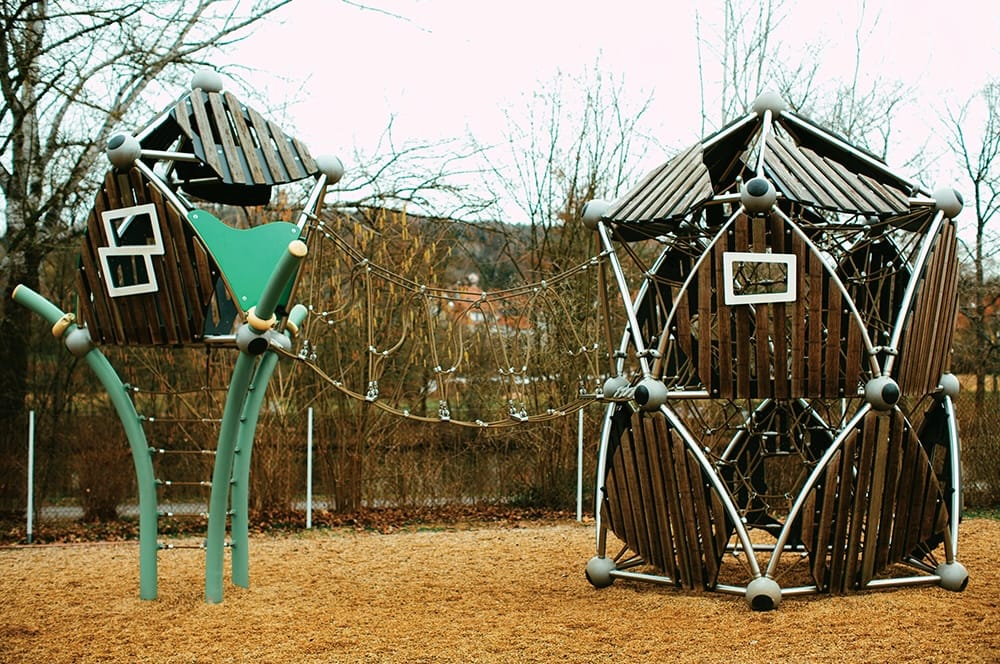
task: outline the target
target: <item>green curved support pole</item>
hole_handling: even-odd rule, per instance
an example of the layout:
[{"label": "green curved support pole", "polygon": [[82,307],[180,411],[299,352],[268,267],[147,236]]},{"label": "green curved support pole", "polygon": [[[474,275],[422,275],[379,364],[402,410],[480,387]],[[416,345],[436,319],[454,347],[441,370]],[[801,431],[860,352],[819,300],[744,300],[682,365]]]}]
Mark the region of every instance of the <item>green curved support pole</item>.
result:
[{"label": "green curved support pole", "polygon": [[[209,506],[208,530],[206,544],[205,600],[209,603],[220,603],[223,598],[224,555],[226,526],[230,496],[230,483],[234,478],[235,456],[241,428],[249,431],[248,436],[252,437],[266,385],[264,379],[259,398],[252,398],[254,374],[260,371],[255,357],[242,349],[237,358],[226,399],[216,452]],[[256,303],[255,314],[258,319],[270,319],[286,286],[293,276],[306,252],[304,243],[294,239],[281,255]],[[254,427],[242,424],[252,412]],[[252,333],[260,335],[269,332],[251,329]]]},{"label": "green curved support pole", "polygon": [[[157,598],[157,505],[156,488],[150,451],[140,419],[128,394],[128,390],[102,352],[91,343],[85,328],[81,328],[71,322],[63,327],[57,336],[66,340],[67,345],[74,354],[82,355],[96,375],[107,392],[126,433],[132,455],[136,473],[140,515],[140,599],[152,600]],[[13,293],[13,300],[42,317],[55,327],[60,321],[68,321],[67,315],[51,302],[24,285],[18,285]],[[72,335],[82,335],[86,338],[72,340]]]},{"label": "green curved support pole", "polygon": [[[231,504],[231,567],[232,583],[243,588],[249,588],[249,478],[253,444],[261,406],[266,395],[266,389],[279,358],[278,353],[268,352],[260,359],[247,396],[239,426],[233,473]],[[297,328],[302,324],[307,314],[306,307],[297,304],[289,314],[288,320]]]}]

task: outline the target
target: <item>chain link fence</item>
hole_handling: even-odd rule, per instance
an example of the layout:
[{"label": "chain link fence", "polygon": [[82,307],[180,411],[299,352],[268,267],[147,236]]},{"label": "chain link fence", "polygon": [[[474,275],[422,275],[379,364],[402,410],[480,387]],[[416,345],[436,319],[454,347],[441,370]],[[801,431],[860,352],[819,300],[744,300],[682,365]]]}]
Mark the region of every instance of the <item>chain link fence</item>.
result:
[{"label": "chain link fence", "polygon": [[[349,511],[362,507],[432,506],[453,503],[501,503],[523,507],[574,508],[577,490],[577,421],[574,416],[541,426],[481,431],[420,425],[391,419],[369,429],[366,440],[351,439],[350,432],[336,431],[336,423],[318,418],[314,426],[311,497],[314,510]],[[100,522],[137,517],[135,477],[131,456],[119,423],[111,412],[72,417],[72,429],[45,422],[44,415],[36,417],[32,484],[32,522],[35,527],[72,521]],[[203,420],[147,425],[156,473],[160,513],[171,519],[206,518],[218,422]],[[250,497],[252,510],[265,514],[302,513],[303,524],[307,492],[307,428],[305,416],[263,422],[253,450]],[[955,399],[961,439],[966,510],[1000,505],[1000,392],[986,392],[979,407],[974,392],[964,391]],[[28,449],[29,417],[26,413],[5,432],[5,448],[0,458],[0,512],[9,534],[26,527],[28,508]],[[584,421],[583,511],[591,511],[601,410],[589,410]]]}]

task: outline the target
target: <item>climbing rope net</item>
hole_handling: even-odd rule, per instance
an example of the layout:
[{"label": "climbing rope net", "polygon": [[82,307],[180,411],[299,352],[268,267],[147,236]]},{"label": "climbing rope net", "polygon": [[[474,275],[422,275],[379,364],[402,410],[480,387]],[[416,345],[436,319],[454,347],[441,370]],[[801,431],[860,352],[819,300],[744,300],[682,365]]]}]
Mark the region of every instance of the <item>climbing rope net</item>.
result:
[{"label": "climbing rope net", "polygon": [[450,286],[439,285],[444,266],[454,248],[453,240],[427,240],[426,234],[414,235],[405,218],[374,228],[355,219],[335,216],[315,219],[308,233],[311,256],[299,284],[298,300],[309,303],[310,314],[300,336],[302,341],[298,351],[289,354],[342,394],[404,418],[474,427],[498,427],[555,419],[577,411],[594,399],[607,375],[607,293],[603,293],[605,254],[599,253],[542,280],[499,290],[484,291],[473,277]]}]

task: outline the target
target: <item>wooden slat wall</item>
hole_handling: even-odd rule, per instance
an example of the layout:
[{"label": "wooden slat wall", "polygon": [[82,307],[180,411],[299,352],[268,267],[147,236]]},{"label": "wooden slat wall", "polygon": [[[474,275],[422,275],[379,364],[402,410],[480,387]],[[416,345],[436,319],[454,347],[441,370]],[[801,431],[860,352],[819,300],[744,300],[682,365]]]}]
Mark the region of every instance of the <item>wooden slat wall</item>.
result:
[{"label": "wooden slat wall", "polygon": [[715,586],[723,553],[731,533],[726,527],[721,501],[713,493],[695,458],[688,453],[682,441],[673,433],[662,414],[637,414],[633,416],[631,429],[623,433],[620,443],[612,456],[605,484],[607,495],[604,508],[612,531],[647,562],[671,577],[679,586],[709,588]]},{"label": "wooden slat wall", "polygon": [[[855,394],[862,367],[862,334],[850,316],[842,293],[835,285],[820,256],[814,254],[798,236],[789,232],[780,219],[741,217],[736,219],[731,234],[710,249],[708,259],[701,264],[697,276],[697,304],[692,308],[688,293],[674,293],[680,300],[674,322],[678,337],[688,328],[687,311],[697,311],[697,330],[689,342],[678,341],[684,349],[692,348],[689,356],[702,384],[713,397],[729,399],[739,398],[792,397],[838,398]],[[796,285],[798,295],[795,302],[729,306],[725,303],[722,264],[724,251],[794,253],[797,257]]]},{"label": "wooden slat wall", "polygon": [[951,347],[957,310],[957,244],[955,223],[949,221],[944,224],[920,283],[917,298],[900,344],[900,351],[898,381],[903,394],[920,395],[936,390],[941,374],[947,369]]},{"label": "wooden slat wall", "polygon": [[807,498],[801,522],[803,539],[810,552],[810,564],[814,580],[821,589],[839,593],[862,588],[892,565],[901,561],[919,546],[944,533],[948,520],[946,506],[932,467],[916,435],[900,411],[884,416],[873,411],[868,414],[858,428],[845,439],[842,450],[831,459],[820,482]]},{"label": "wooden slat wall", "polygon": [[[80,318],[87,325],[94,340],[100,344],[133,345],[183,345],[201,342],[207,310],[213,296],[217,270],[184,218],[183,212],[170,205],[157,190],[148,183],[137,168],[126,172],[109,172],[88,219],[88,228],[81,249],[81,263],[77,278]],[[165,254],[151,257],[159,291],[113,298],[108,295],[97,250],[110,245],[100,218],[103,211],[151,202],[156,208]]]}]

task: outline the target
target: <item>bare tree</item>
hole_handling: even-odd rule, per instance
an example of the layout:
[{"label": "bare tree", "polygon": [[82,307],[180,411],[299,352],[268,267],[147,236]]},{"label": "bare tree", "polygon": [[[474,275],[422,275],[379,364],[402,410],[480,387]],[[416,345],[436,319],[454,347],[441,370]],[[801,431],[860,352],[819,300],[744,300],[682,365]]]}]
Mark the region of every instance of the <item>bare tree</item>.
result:
[{"label": "bare tree", "polygon": [[[881,13],[870,14],[866,1],[860,4],[858,23],[854,31],[854,44],[851,74],[846,80],[832,79],[826,83],[821,80],[824,46],[809,43],[804,54],[789,57],[776,35],[787,17],[784,2],[779,0],[751,3],[741,0],[727,0],[723,4],[722,26],[713,35],[711,23],[704,21],[700,11],[696,9],[695,28],[697,37],[702,111],[702,135],[707,127],[724,124],[746,112],[757,95],[766,91],[777,92],[792,109],[807,115],[882,159],[887,157],[896,109],[912,95],[912,89],[899,80],[881,76],[870,78],[864,76],[865,45],[870,41],[881,19]],[[717,89],[714,93],[709,70],[722,67]],[[714,119],[709,101],[718,97],[718,118]]]},{"label": "bare tree", "polygon": [[[988,225],[1000,209],[1000,84],[1000,80],[992,80],[961,107],[946,111],[949,130],[948,145],[960,160],[961,167],[972,183],[971,211],[974,215],[975,232],[971,245],[962,241],[967,269],[963,271],[964,292],[961,297],[960,312],[968,321],[969,338],[965,352],[974,360],[970,363],[976,374],[976,404],[977,420],[981,421],[984,408],[985,379],[989,360],[995,358],[1000,348],[1000,323],[996,310],[1000,295],[1000,284],[988,273],[991,262],[1000,250],[1000,244],[995,232],[988,231]],[[970,127],[978,119],[981,125],[971,132]]]},{"label": "bare tree", "polygon": [[[94,0],[0,0],[0,23],[4,37],[0,42],[0,181],[4,226],[0,240],[0,271],[5,294],[0,309],[0,420],[20,412],[25,401],[28,345],[34,323],[8,305],[12,288],[20,283],[39,290],[40,270],[49,254],[78,231],[78,213],[87,209],[96,187],[97,162],[110,135],[139,111],[149,111],[141,103],[154,85],[173,84],[214,53],[247,36],[252,28],[291,0],[224,1],[130,0],[113,4]],[[57,293],[53,296],[68,303],[69,293]]]}]

